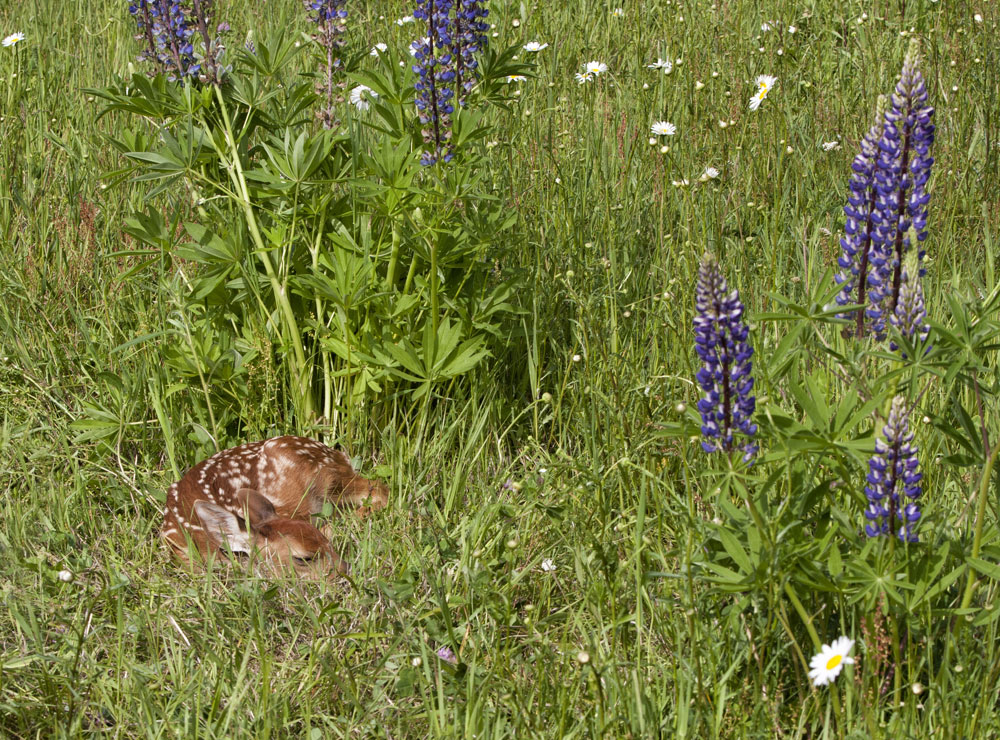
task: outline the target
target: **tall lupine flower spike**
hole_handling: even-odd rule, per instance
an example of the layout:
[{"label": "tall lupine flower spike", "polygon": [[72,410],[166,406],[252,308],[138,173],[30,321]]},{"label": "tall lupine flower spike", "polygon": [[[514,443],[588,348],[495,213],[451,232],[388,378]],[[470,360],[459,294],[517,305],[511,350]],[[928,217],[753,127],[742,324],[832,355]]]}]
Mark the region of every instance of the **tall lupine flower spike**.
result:
[{"label": "tall lupine flower spike", "polygon": [[347,11],[344,7],[345,0],[304,0],[305,7],[310,11],[310,18],[318,27],[318,32],[312,36],[326,54],[322,78],[317,83],[317,93],[324,98],[325,103],[318,114],[324,127],[328,129],[333,128],[338,124],[334,108],[336,84],[334,80],[335,72],[339,70],[342,64],[339,53],[344,44],[342,36],[346,30]]},{"label": "tall lupine flower spike", "polygon": [[[907,265],[902,269],[900,291],[890,322],[900,333],[904,337],[912,341],[926,342],[929,333],[929,329],[923,291],[920,281],[918,269],[914,269],[914,265]],[[890,351],[897,351],[899,347],[895,341],[890,341]],[[904,359],[907,354],[903,353]]]},{"label": "tall lupine flower spike", "polygon": [[[888,104],[887,96],[880,96],[876,112],[876,121],[862,139],[860,150],[852,162],[852,174],[850,179],[848,200],[844,210],[846,216],[845,235],[840,241],[842,254],[838,261],[840,270],[834,278],[841,289],[835,301],[842,306],[854,302],[865,305],[870,267],[869,254],[873,224],[873,213],[877,192],[875,188],[875,170],[879,150],[878,144],[882,129],[881,119]],[[863,308],[855,313],[856,336],[864,336],[865,326]],[[856,299],[851,299],[856,287],[857,291]],[[848,314],[842,314],[840,318],[848,318]]]},{"label": "tall lupine flower spike", "polygon": [[171,80],[182,79],[196,75],[200,68],[194,58],[191,40],[193,32],[189,25],[182,4],[177,0],[137,0],[129,5],[129,13],[135,18],[139,31],[137,37],[145,42],[147,47],[139,58],[143,60],[154,60],[157,65],[157,71],[166,73]]},{"label": "tall lupine flower spike", "polygon": [[473,88],[478,77],[478,62],[473,56],[486,47],[488,40],[487,31],[489,26],[484,20],[489,13],[481,0],[458,0],[455,11],[454,30],[451,49],[455,62],[456,85],[458,92],[458,103],[464,106],[467,93]]},{"label": "tall lupine flower spike", "polygon": [[919,461],[917,455],[918,449],[912,442],[914,435],[909,429],[909,412],[906,408],[906,399],[902,396],[896,396],[893,401],[887,422],[883,429],[884,441],[876,439],[875,452],[869,462],[869,472],[865,492],[869,502],[865,514],[867,521],[865,532],[870,537],[895,534],[905,542],[918,542],[918,537],[914,530],[921,514],[916,502],[922,491],[920,484],[923,474],[918,471]]},{"label": "tall lupine flower spike", "polygon": [[[876,175],[877,196],[873,216],[875,228],[872,234],[871,260],[875,270],[869,277],[871,306],[869,312],[877,335],[884,336],[886,312],[891,312],[899,295],[903,258],[911,246],[908,232],[911,226],[915,229],[918,243],[926,239],[928,193],[926,187],[933,161],[929,151],[934,139],[935,126],[930,122],[935,109],[926,105],[928,94],[919,66],[919,48],[915,39],[908,49],[899,81],[892,96],[891,105],[885,114]],[[922,262],[925,252],[921,245],[917,258]]]},{"label": "tall lupine flower spike", "polygon": [[731,292],[713,254],[706,253],[701,261],[696,288],[696,314],[694,319],[695,349],[704,366],[697,372],[697,381],[706,395],[697,405],[702,418],[703,449],[707,452],[722,451],[729,453],[736,447],[735,434],[740,433],[746,438],[742,446],[744,461],[750,461],[758,450],[752,439],[758,428],[750,421],[756,404],[752,391],[754,382],[751,375],[753,350],[747,342],[748,328],[742,320],[744,308],[735,289]]},{"label": "tall lupine flower spike", "polygon": [[454,56],[450,49],[452,45],[452,24],[449,15],[453,4],[451,0],[418,0],[417,9],[413,12],[416,19],[426,22],[428,29],[427,37],[413,45],[415,62],[413,70],[419,78],[415,84],[416,96],[415,102],[422,127],[423,136],[426,148],[421,158],[421,165],[428,166],[440,160],[447,162],[452,158],[451,135],[451,115],[454,111],[452,86],[455,78]]},{"label": "tall lupine flower spike", "polygon": [[214,0],[191,0],[192,15],[204,45],[204,55],[200,80],[209,84],[218,84],[227,70],[223,68],[221,64],[225,49],[220,35],[230,30],[230,24],[223,22],[214,27],[214,37],[211,32]]}]

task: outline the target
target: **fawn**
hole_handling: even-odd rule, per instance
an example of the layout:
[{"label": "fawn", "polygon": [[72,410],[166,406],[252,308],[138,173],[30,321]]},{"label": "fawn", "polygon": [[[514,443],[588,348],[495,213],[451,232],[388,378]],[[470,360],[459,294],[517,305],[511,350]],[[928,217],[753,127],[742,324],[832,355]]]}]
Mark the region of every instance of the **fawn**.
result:
[{"label": "fawn", "polygon": [[168,489],[161,536],[181,561],[189,564],[187,541],[188,537],[203,557],[222,551],[257,556],[266,569],[277,572],[293,569],[305,578],[332,577],[348,569],[322,532],[310,523],[310,516],[321,511],[325,502],[362,508],[359,513],[386,506],[388,495],[384,484],[359,477],[344,454],[312,439],[285,435],[224,450],[197,464]]}]

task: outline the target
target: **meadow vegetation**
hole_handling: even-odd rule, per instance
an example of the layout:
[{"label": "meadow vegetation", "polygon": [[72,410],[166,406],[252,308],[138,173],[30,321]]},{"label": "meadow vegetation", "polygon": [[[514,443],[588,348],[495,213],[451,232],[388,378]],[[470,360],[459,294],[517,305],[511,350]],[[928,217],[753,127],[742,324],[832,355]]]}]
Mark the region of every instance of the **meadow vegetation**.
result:
[{"label": "meadow vegetation", "polygon": [[[225,50],[184,83],[150,76],[128,2],[33,0],[0,6],[0,36],[24,33],[0,53],[0,736],[16,738],[653,737],[992,737],[1000,735],[999,565],[1000,309],[996,238],[1000,206],[1000,13],[991,2],[657,0],[629,4],[489,1],[486,38],[465,107],[455,105],[452,140],[423,142],[408,46],[427,33],[406,3],[349,1],[332,77],[311,12],[296,0],[214,2]],[[342,446],[363,475],[382,479],[391,491],[388,508],[367,519],[328,511],[326,526],[352,574],[335,585],[263,579],[223,560],[196,576],[179,569],[156,537],[167,486],[201,458],[239,443],[294,432]],[[906,337],[894,323],[860,337],[835,301],[851,164],[916,39],[936,131],[921,267],[928,337]],[[738,292],[753,362],[752,450],[704,451],[695,291],[709,264]],[[922,476],[916,537],[867,536],[873,455],[886,437],[910,431]],[[809,659],[843,635],[854,641],[845,671],[817,687]]]}]

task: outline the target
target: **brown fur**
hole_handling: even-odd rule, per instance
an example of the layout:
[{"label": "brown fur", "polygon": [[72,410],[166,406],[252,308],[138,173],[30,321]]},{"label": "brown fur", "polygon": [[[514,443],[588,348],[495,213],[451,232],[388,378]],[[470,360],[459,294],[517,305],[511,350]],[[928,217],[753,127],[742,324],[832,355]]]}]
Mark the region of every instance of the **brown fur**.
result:
[{"label": "brown fur", "polygon": [[203,557],[225,550],[247,553],[271,570],[295,569],[299,574],[314,577],[325,565],[330,575],[347,569],[324,536],[308,519],[322,510],[325,501],[360,508],[359,514],[386,506],[389,492],[381,482],[360,478],[343,453],[308,438],[285,436],[224,450],[194,466],[168,489],[161,536],[181,560],[188,563],[188,538]]}]

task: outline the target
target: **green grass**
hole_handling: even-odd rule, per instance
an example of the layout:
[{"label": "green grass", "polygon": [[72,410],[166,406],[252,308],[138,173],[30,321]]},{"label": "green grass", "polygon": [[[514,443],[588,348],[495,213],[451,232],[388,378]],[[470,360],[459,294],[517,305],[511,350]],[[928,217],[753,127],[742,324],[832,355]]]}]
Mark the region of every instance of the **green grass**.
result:
[{"label": "green grass", "polygon": [[[827,690],[810,690],[802,662],[813,650],[800,616],[757,594],[727,594],[689,577],[701,526],[721,511],[697,441],[665,438],[662,427],[697,402],[691,323],[698,258],[713,249],[754,316],[776,308],[772,292],[806,304],[836,261],[849,166],[880,94],[895,83],[911,27],[924,43],[924,69],[937,122],[926,291],[929,311],[947,324],[947,295],[984,295],[994,287],[986,246],[999,230],[997,9],[987,2],[764,2],[759,4],[656,1],[628,4],[620,20],[605,3],[490,3],[497,45],[550,42],[512,110],[491,112],[490,164],[495,192],[518,215],[518,261],[496,267],[526,275],[522,342],[451,388],[419,419],[401,398],[371,413],[347,407],[327,438],[348,448],[362,470],[388,480],[391,505],[376,517],[336,520],[333,540],[352,564],[352,579],[333,586],[260,581],[228,566],[195,578],[174,566],[156,538],[164,491],[176,475],[212,450],[195,428],[186,390],[171,391],[160,343],[131,341],[159,331],[178,304],[154,267],[137,273],[123,219],[143,206],[144,185],[101,179],[123,164],[107,141],[124,123],[83,92],[123,73],[137,52],[124,2],[35,0],[0,8],[0,35],[23,30],[27,40],[0,53],[0,676],[0,735],[7,737],[465,737],[996,737],[1000,658],[994,621],[957,634],[950,658],[939,653],[955,618],[928,610],[905,669],[903,707],[889,708],[874,673],[884,623],[862,625],[855,605],[800,593],[824,640],[854,636],[859,663],[840,677],[838,705]],[[934,465],[955,443],[937,428],[918,424],[929,516],[936,528],[969,531],[979,470]],[[218,441],[224,446],[295,430],[271,364],[262,361],[240,413],[239,436]],[[417,32],[391,22],[411,10],[401,3],[353,3],[348,44],[362,50],[381,40],[402,48]],[[237,45],[247,29],[307,28],[298,2],[221,2]],[[761,362],[760,401],[800,414],[787,389]],[[758,358],[774,354],[786,326],[753,321]],[[780,80],[759,112],[746,111],[754,76],[768,73]],[[923,414],[948,422],[951,400],[934,385],[920,403]],[[804,367],[827,369],[824,391],[837,398],[848,389],[824,359],[804,355]],[[993,360],[984,375],[991,439],[999,436]],[[842,488],[843,508],[860,517],[864,470]],[[581,87],[572,77],[591,58],[609,64],[609,76]],[[665,154],[646,140],[657,119],[678,125]],[[988,579],[976,596],[976,608],[993,609],[999,584]],[[659,56],[682,60],[668,77],[645,66]],[[997,537],[995,488],[987,509],[987,538]],[[456,668],[434,656],[446,644],[463,660]],[[716,181],[697,182],[707,165],[721,172]],[[782,30],[761,34],[760,24],[773,18]]]}]

